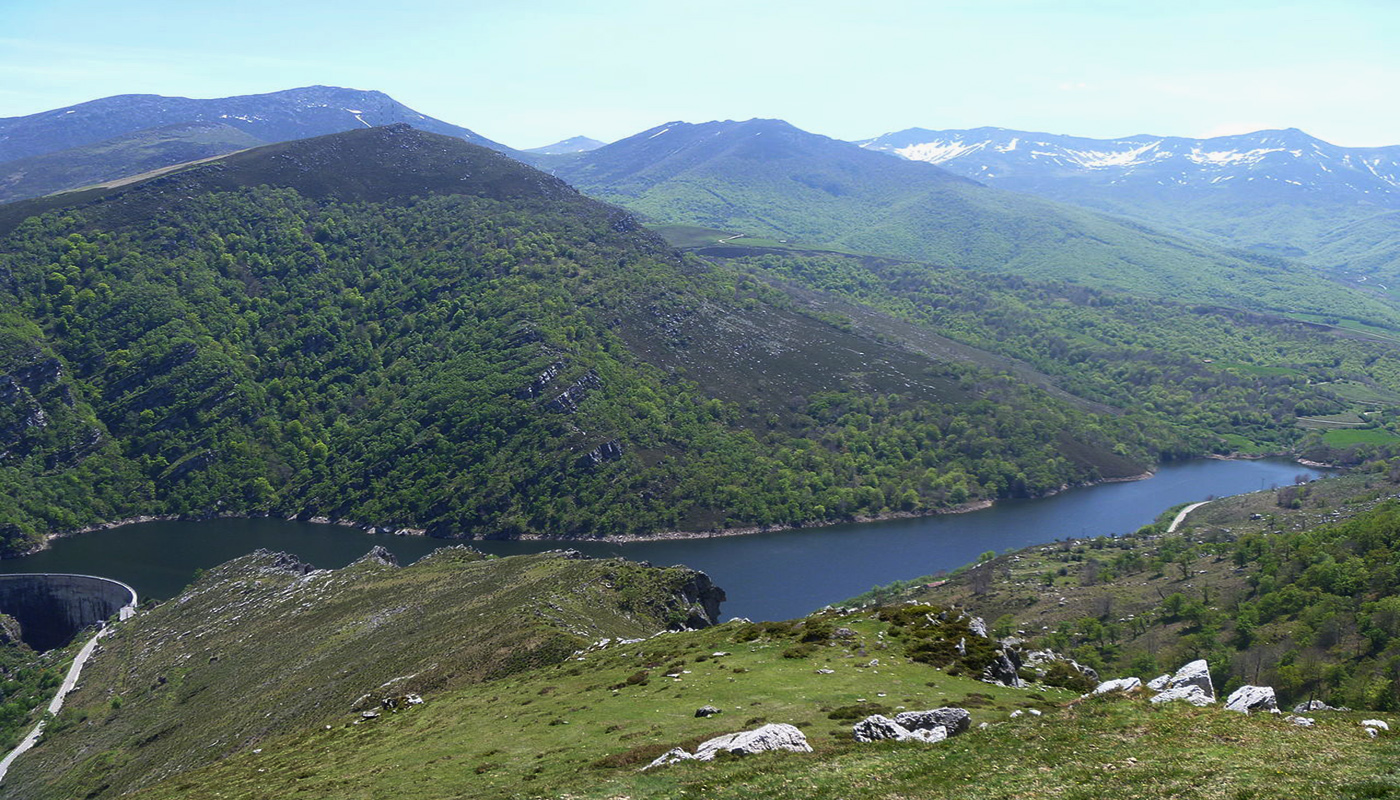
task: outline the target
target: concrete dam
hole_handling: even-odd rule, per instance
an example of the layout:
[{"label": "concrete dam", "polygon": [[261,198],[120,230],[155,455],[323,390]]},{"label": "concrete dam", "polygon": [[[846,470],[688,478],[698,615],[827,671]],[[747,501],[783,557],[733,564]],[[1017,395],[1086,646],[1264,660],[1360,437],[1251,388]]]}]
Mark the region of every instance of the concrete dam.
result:
[{"label": "concrete dam", "polygon": [[40,652],[67,645],[82,629],[117,615],[124,620],[134,612],[138,599],[135,590],[122,582],[94,576],[67,574],[34,573],[0,575],[0,611],[15,618],[20,624],[23,642]]}]

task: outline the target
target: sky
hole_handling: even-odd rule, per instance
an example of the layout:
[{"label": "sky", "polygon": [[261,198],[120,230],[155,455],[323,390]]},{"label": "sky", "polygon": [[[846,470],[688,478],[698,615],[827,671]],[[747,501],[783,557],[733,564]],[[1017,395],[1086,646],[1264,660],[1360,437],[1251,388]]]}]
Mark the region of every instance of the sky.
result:
[{"label": "sky", "polygon": [[1142,133],[1200,137],[1291,126],[1344,146],[1400,145],[1400,1],[1336,0],[1325,2],[1074,0],[903,1],[671,0],[239,0],[0,0],[0,117],[19,116],[117,94],[140,93],[201,97],[259,93],[315,84],[381,90],[418,111],[515,147],[535,147],[581,133],[610,142],[665,122],[774,117],[834,138],[860,139],[912,127],[943,129],[989,126],[1106,138]]}]

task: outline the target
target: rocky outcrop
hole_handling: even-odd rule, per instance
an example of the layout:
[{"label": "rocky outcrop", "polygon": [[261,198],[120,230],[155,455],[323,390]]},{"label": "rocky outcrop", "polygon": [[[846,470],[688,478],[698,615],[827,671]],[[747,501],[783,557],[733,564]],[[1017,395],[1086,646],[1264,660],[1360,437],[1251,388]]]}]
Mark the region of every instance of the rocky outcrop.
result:
[{"label": "rocky outcrop", "polygon": [[516,396],[522,399],[532,399],[540,396],[565,367],[564,362],[553,362],[534,378],[531,383],[516,391]]},{"label": "rocky outcrop", "polygon": [[1272,687],[1246,685],[1238,688],[1228,696],[1224,709],[1234,711],[1248,714],[1255,711],[1268,711],[1274,713],[1279,713],[1275,692]]},{"label": "rocky outcrop", "polygon": [[706,573],[690,569],[690,578],[679,588],[679,596],[688,606],[689,614],[683,624],[685,628],[696,629],[710,626],[718,623],[720,616],[720,604],[728,598],[723,589],[715,585]]},{"label": "rocky outcrop", "polygon": [[624,447],[619,440],[613,439],[599,445],[580,457],[579,466],[586,468],[596,467],[608,461],[613,461],[621,458],[624,452]]},{"label": "rocky outcrop", "polygon": [[754,730],[728,734],[710,739],[699,745],[693,755],[680,748],[676,748],[662,755],[643,768],[645,770],[689,760],[711,761],[721,753],[745,756],[767,751],[782,750],[797,752],[813,752],[802,731],[793,725],[778,723],[765,725]]},{"label": "rocky outcrop", "polygon": [[1321,700],[1315,699],[1296,705],[1292,711],[1296,714],[1324,711],[1348,711],[1351,709],[1345,708],[1335,708],[1330,706]]},{"label": "rocky outcrop", "polygon": [[399,563],[396,556],[390,551],[379,545],[375,545],[365,555],[353,562],[350,566],[371,565],[398,567]]},{"label": "rocky outcrop", "polygon": [[873,715],[853,725],[853,734],[856,742],[865,743],[885,740],[902,741],[917,741],[932,743],[944,740],[948,737],[948,729],[941,725],[909,729],[897,722],[881,715]]},{"label": "rocky outcrop", "polygon": [[1148,681],[1146,685],[1148,689],[1158,692],[1165,690],[1172,678],[1172,674],[1164,674]]},{"label": "rocky outcrop", "polygon": [[947,736],[955,736],[965,732],[971,727],[971,715],[966,709],[954,707],[942,707],[923,711],[907,711],[896,714],[894,721],[901,726],[911,731],[920,730],[931,730],[938,727],[945,728]]},{"label": "rocky outcrop", "polygon": [[995,660],[983,670],[983,680],[1004,685],[1013,688],[1019,688],[1025,685],[1019,675],[1020,665],[1018,653],[1010,647],[997,651]]},{"label": "rocky outcrop", "polygon": [[1112,692],[1131,692],[1140,690],[1142,687],[1142,683],[1140,679],[1135,677],[1128,677],[1106,681],[1100,684],[1093,690],[1092,694],[1097,695]]},{"label": "rocky outcrop", "polygon": [[1191,686],[1199,687],[1212,703],[1215,699],[1215,694],[1212,681],[1210,676],[1208,663],[1203,659],[1199,659],[1182,666],[1169,680],[1165,689],[1169,690]]},{"label": "rocky outcrop", "polygon": [[1177,701],[1184,701],[1199,707],[1209,706],[1215,702],[1213,696],[1209,695],[1199,686],[1193,684],[1170,688],[1151,698],[1151,703],[1156,704]]},{"label": "rocky outcrop", "polygon": [[[1050,672],[1051,668],[1057,665],[1062,665],[1094,681],[1099,681],[1099,673],[1092,668],[1081,664],[1074,660],[1052,650],[1032,650],[1025,653],[1021,657],[1024,669],[1029,669],[1039,678],[1045,678]],[[1012,640],[1003,640],[1004,645]]]},{"label": "rocky outcrop", "polygon": [[546,404],[547,408],[553,411],[571,414],[578,410],[578,406],[587,396],[590,391],[601,388],[602,384],[596,372],[590,370],[580,378]]}]

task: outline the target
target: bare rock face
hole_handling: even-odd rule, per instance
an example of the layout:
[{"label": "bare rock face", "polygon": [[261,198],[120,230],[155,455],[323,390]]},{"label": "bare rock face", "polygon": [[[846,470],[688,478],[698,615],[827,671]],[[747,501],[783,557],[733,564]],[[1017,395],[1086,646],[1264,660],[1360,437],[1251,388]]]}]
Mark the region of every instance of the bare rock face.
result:
[{"label": "bare rock face", "polygon": [[1165,690],[1173,677],[1169,674],[1163,674],[1147,682],[1146,687],[1152,691],[1159,692]]},{"label": "bare rock face", "polygon": [[939,727],[945,728],[947,736],[954,736],[963,733],[969,729],[971,724],[971,715],[966,709],[954,707],[943,707],[922,711],[907,711],[898,713],[893,720],[898,724],[911,731],[930,730]]},{"label": "bare rock face", "polygon": [[1212,703],[1216,699],[1213,684],[1210,676],[1208,664],[1204,659],[1198,659],[1187,664],[1179,669],[1172,677],[1166,686],[1167,690],[1190,686],[1195,686],[1201,689]]},{"label": "bare rock face", "polygon": [[1248,714],[1254,711],[1268,711],[1274,713],[1279,713],[1274,688],[1247,685],[1240,687],[1230,694],[1226,701],[1225,709]]},{"label": "bare rock face", "polygon": [[1141,689],[1142,683],[1140,679],[1135,677],[1128,677],[1108,681],[1101,683],[1093,690],[1092,694],[1097,695],[1112,692],[1132,692]]}]

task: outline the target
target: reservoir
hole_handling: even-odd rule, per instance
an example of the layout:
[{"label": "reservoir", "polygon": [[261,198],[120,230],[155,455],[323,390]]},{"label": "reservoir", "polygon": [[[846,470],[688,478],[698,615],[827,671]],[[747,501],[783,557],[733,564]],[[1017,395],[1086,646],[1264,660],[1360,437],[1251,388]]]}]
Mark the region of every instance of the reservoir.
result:
[{"label": "reservoir", "polygon": [[[723,616],[773,620],[797,617],[894,580],[915,578],[967,564],[989,549],[999,552],[1066,538],[1131,533],[1172,505],[1291,484],[1299,474],[1317,478],[1324,473],[1281,458],[1249,461],[1198,460],[1164,465],[1152,479],[1079,488],[1040,499],[1001,501],[989,509],[967,513],[725,537],[629,543],[478,541],[466,543],[489,553],[508,555],[571,547],[597,557],[619,556],[660,565],[681,564],[707,572],[728,594]],[[290,552],[319,568],[339,568],[362,556],[375,544],[388,548],[405,565],[452,541],[366,533],[355,528],[271,519],[147,522],[55,540],[50,549],[28,557],[0,561],[0,573],[47,572],[98,575],[131,584],[143,598],[169,599],[189,583],[195,572],[261,548]]]}]

